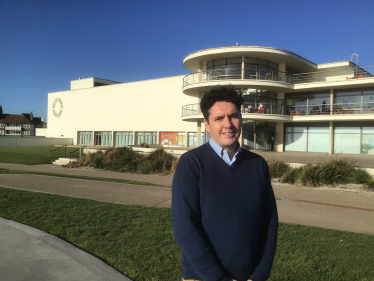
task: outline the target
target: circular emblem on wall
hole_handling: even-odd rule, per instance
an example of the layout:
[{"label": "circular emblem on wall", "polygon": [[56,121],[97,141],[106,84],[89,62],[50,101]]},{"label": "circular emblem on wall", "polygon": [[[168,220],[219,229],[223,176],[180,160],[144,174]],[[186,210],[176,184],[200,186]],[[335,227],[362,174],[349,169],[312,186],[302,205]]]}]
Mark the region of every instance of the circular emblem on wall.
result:
[{"label": "circular emblem on wall", "polygon": [[53,106],[52,107],[54,116],[58,118],[59,117],[61,116],[63,109],[63,103],[61,99],[60,98],[56,98],[53,103]]}]

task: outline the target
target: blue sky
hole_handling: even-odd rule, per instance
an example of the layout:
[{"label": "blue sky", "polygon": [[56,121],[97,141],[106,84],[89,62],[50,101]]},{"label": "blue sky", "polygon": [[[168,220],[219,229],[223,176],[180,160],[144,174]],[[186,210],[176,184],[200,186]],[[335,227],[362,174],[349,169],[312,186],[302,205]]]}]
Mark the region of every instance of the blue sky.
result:
[{"label": "blue sky", "polygon": [[317,64],[338,61],[349,60],[353,53],[359,54],[359,66],[374,65],[374,0],[353,1],[335,0],[295,1],[291,0],[245,1],[150,1],[146,0],[132,1],[109,0],[103,1],[92,0],[88,1],[74,0],[31,0],[0,0],[0,103],[5,113],[21,113],[33,111],[36,116],[47,117],[47,92],[70,90],[70,81],[80,78],[97,77],[122,82],[126,82],[186,74],[191,73],[183,67],[182,60],[189,53],[208,48],[239,45],[269,46],[289,50]]}]

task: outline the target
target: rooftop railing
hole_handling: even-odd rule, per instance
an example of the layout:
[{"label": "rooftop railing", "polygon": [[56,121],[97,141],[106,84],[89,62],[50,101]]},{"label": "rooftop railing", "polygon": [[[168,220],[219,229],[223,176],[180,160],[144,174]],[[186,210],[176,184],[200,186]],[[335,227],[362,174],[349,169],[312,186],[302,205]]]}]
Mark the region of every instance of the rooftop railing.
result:
[{"label": "rooftop railing", "polygon": [[345,81],[343,80],[359,79],[363,78],[374,77],[373,72],[374,74],[374,66],[367,66],[369,67],[347,68],[345,69],[329,70],[314,72],[294,74],[293,77],[292,83],[297,84],[303,83],[322,82]]},{"label": "rooftop railing", "polygon": [[224,69],[218,69],[190,74],[184,77],[184,87],[192,84],[210,81],[219,80],[248,80],[277,81],[291,83],[293,77],[285,72],[268,69],[261,69],[257,70],[253,69],[234,69],[226,68]]}]

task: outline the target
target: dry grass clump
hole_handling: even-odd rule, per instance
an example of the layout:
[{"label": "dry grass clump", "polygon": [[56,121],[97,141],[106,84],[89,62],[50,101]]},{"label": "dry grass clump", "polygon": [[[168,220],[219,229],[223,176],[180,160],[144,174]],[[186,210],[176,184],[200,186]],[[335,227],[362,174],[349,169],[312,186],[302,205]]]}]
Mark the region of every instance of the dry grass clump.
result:
[{"label": "dry grass clump", "polygon": [[325,185],[332,185],[352,183],[360,184],[364,184],[369,188],[374,190],[374,179],[366,170],[359,168],[355,168],[356,161],[351,158],[345,158],[338,157],[316,164],[307,164],[304,166],[296,168],[292,168],[287,164],[279,160],[269,160],[268,162],[270,174],[272,178],[279,178],[281,182],[292,184],[298,183],[305,186],[313,187]]},{"label": "dry grass clump", "polygon": [[100,151],[93,153],[84,154],[77,162],[72,162],[65,166],[72,168],[86,166],[101,169],[122,172],[149,174],[169,174],[174,172],[178,159],[173,155],[167,152],[162,148],[153,151],[148,155],[139,153],[128,147],[121,148],[110,148],[104,152]]}]

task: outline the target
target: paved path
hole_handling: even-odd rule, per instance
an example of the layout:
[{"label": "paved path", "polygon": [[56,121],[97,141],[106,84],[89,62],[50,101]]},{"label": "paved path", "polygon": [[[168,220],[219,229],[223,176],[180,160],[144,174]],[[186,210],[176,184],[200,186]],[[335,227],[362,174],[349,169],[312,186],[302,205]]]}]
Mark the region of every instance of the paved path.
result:
[{"label": "paved path", "polygon": [[62,240],[43,231],[15,222],[0,217],[0,280],[9,281],[60,281],[64,280],[85,281],[130,281],[130,279],[122,275],[102,261]]}]

